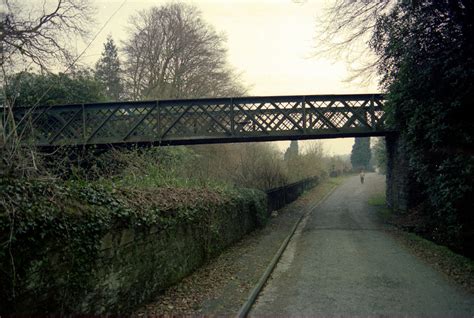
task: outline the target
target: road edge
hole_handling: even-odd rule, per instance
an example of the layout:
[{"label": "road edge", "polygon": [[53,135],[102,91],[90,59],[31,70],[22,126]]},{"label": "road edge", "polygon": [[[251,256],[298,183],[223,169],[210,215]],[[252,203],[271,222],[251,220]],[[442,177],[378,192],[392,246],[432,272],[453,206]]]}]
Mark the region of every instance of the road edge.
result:
[{"label": "road edge", "polygon": [[283,242],[270,263],[245,302],[241,307],[236,317],[242,318],[246,318],[256,300],[259,294],[270,277],[279,261],[283,253],[287,247],[290,241],[304,217],[308,216],[316,208],[326,200],[340,185],[340,184],[335,184],[333,188],[326,194],[315,204],[309,207],[307,211],[300,216],[291,230],[289,234]]}]

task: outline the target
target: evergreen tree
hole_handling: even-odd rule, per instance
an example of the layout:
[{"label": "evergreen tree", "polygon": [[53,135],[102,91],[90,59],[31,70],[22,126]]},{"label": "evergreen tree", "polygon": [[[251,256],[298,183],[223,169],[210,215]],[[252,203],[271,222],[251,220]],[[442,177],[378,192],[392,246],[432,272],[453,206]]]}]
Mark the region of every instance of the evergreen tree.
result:
[{"label": "evergreen tree", "polygon": [[115,101],[120,100],[122,93],[123,88],[120,77],[121,70],[120,69],[120,62],[118,56],[118,51],[116,46],[111,36],[109,36],[104,44],[104,50],[101,57],[97,63],[96,66],[95,76],[104,86],[106,90],[106,94],[109,99]]},{"label": "evergreen tree", "polygon": [[426,234],[430,238],[474,256],[474,186],[474,166],[473,145],[474,127],[472,117],[468,115],[472,110],[474,98],[474,61],[473,57],[474,45],[474,2],[469,0],[457,1],[402,1],[377,24],[374,36],[371,42],[380,57],[379,71],[382,76],[382,84],[388,91],[387,107],[388,119],[395,129],[400,132],[400,138],[404,145],[403,151],[407,157],[408,169],[419,183],[419,188],[417,192],[421,192],[425,207],[424,212],[429,223]]},{"label": "evergreen tree", "polygon": [[22,72],[12,75],[7,78],[7,84],[4,88],[6,100],[9,105],[28,107],[32,107],[36,105],[45,105],[68,104],[98,102],[107,100],[100,82],[94,78],[92,72],[86,69],[76,71],[74,75],[61,73],[55,74],[53,73],[41,74]]},{"label": "evergreen tree", "polygon": [[298,141],[296,140],[292,140],[289,147],[286,151],[284,157],[285,160],[290,160],[297,157],[299,153]]},{"label": "evergreen tree", "polygon": [[380,138],[376,143],[373,148],[373,150],[372,148],[375,165],[379,169],[379,173],[386,174],[387,168],[387,160],[386,143],[384,138]]},{"label": "evergreen tree", "polygon": [[354,170],[364,169],[366,170],[370,170],[371,151],[370,146],[370,138],[366,137],[361,138],[355,138],[355,142],[352,149],[351,158],[351,163]]}]

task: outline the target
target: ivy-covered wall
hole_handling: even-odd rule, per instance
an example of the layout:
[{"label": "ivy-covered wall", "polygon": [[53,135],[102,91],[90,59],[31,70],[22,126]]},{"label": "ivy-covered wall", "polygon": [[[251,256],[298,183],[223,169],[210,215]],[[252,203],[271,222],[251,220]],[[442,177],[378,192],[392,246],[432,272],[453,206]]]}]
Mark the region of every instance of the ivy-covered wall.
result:
[{"label": "ivy-covered wall", "polygon": [[409,178],[408,165],[406,157],[398,135],[393,134],[386,136],[387,164],[386,179],[386,189],[387,205],[395,211],[407,211],[409,208],[411,203],[409,200],[410,187]]},{"label": "ivy-covered wall", "polygon": [[206,260],[265,221],[266,211],[266,195],[262,192],[246,189],[219,191],[207,189],[174,189],[164,188],[151,190],[115,189],[88,184],[15,181],[0,179],[1,204],[0,209],[0,313],[128,313],[166,287],[178,281],[202,264]]}]

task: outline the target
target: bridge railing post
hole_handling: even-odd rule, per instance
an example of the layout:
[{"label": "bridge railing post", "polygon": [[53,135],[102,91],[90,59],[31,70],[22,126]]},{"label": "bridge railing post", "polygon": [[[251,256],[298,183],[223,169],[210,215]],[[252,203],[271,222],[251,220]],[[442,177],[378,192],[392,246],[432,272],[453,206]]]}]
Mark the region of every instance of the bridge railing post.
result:
[{"label": "bridge railing post", "polygon": [[233,98],[230,98],[229,108],[230,106],[229,112],[230,116],[231,130],[231,135],[234,136],[236,135],[235,128],[235,118],[234,111]]},{"label": "bridge railing post", "polygon": [[372,95],[370,99],[370,110],[372,130],[375,131],[376,129],[376,122],[375,118],[374,101],[374,95]]},{"label": "bridge railing post", "polygon": [[306,96],[304,96],[303,95],[301,104],[302,106],[302,111],[303,121],[302,119],[303,125],[303,132],[306,133],[307,131],[307,126],[306,122],[307,120],[306,115],[307,117],[306,110]]},{"label": "bridge railing post", "polygon": [[82,112],[82,132],[83,144],[86,144],[87,139],[86,132],[86,119],[85,108],[85,104],[83,103],[81,104]]},{"label": "bridge railing post", "polygon": [[156,101],[157,117],[157,122],[158,130],[157,128],[158,140],[159,144],[161,144],[163,136],[162,117],[161,115],[162,111],[160,105],[159,100]]}]

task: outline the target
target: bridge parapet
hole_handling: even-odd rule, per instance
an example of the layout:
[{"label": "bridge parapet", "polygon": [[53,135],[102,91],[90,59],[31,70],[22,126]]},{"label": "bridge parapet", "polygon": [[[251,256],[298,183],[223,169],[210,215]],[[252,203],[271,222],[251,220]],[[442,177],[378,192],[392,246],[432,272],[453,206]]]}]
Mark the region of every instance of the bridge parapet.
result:
[{"label": "bridge parapet", "polygon": [[[380,94],[358,94],[348,95],[275,96],[145,101],[45,106],[33,108],[16,107],[13,113],[17,130],[29,132],[25,135],[39,147],[55,147],[63,145],[95,145],[99,146],[133,144],[186,144],[295,139],[325,138],[382,135],[388,132],[385,128],[384,96]],[[3,127],[9,128],[5,121]]]}]

